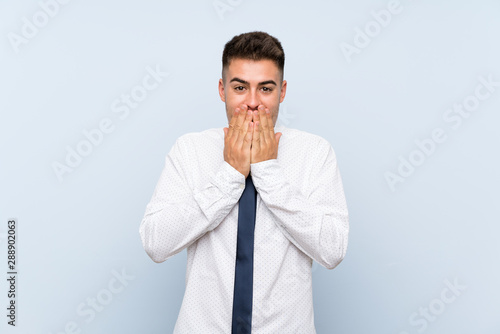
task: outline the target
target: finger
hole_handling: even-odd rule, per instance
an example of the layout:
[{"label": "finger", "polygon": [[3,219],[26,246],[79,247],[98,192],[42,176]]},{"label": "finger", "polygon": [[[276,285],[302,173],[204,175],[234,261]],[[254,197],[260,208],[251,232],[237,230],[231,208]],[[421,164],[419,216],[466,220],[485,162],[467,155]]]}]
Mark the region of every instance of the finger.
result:
[{"label": "finger", "polygon": [[233,138],[236,143],[240,137],[242,132],[246,132],[246,128],[242,129],[244,121],[246,117],[246,108],[245,104],[240,106],[235,109],[238,110],[238,117],[236,117],[235,122],[233,129],[232,138]]},{"label": "finger", "polygon": [[260,135],[261,145],[267,145],[271,142],[271,138],[269,137],[268,120],[266,114],[266,108],[262,105],[260,105],[258,109],[259,109],[259,113]]},{"label": "finger", "polygon": [[250,127],[254,124],[250,124],[252,120],[252,112],[249,110],[247,110],[247,113],[243,124],[241,129],[240,134],[236,143],[237,146],[240,147],[250,146],[251,142],[252,141],[248,142],[247,140],[247,136],[248,132],[252,133],[252,128]]},{"label": "finger", "polygon": [[268,137],[271,141],[275,141],[275,133],[274,126],[270,110],[267,107],[266,109],[266,115],[268,127]]},{"label": "finger", "polygon": [[233,114],[228,126],[227,137],[227,138],[231,138],[234,132],[238,116],[240,111],[239,108],[236,108],[233,112]]},{"label": "finger", "polygon": [[275,139],[276,139],[277,146],[279,146],[279,142],[282,135],[282,134],[281,132],[277,132],[275,135]]},{"label": "finger", "polygon": [[253,146],[253,135],[254,137],[253,130],[255,123],[253,122],[249,122],[248,125],[248,131],[245,137],[245,141],[244,146],[248,149]]},{"label": "finger", "polygon": [[258,109],[256,110],[254,110],[253,113],[253,121],[254,123],[260,120],[260,114],[259,116],[260,110]]},{"label": "finger", "polygon": [[238,119],[237,120],[238,135],[238,139],[239,139],[241,135],[246,133],[247,129],[248,128],[244,126],[245,120],[247,117],[247,106],[243,104],[239,106],[239,110],[240,110]]},{"label": "finger", "polygon": [[258,121],[254,121],[253,131],[252,146],[252,150],[259,151],[260,151],[261,147],[261,137],[260,122]]}]

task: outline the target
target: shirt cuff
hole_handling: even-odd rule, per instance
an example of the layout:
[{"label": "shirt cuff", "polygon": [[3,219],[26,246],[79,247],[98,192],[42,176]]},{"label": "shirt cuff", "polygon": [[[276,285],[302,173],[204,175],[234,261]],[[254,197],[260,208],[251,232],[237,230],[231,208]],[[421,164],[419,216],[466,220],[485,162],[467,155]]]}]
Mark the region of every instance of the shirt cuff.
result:
[{"label": "shirt cuff", "polygon": [[224,160],[221,165],[217,172],[212,179],[212,184],[216,186],[219,190],[227,196],[231,197],[237,201],[241,196],[245,187],[245,176],[238,171],[232,166]]},{"label": "shirt cuff", "polygon": [[277,159],[271,159],[251,164],[250,169],[252,177],[252,181],[259,192],[269,193],[276,189],[282,187],[285,181],[281,167]]}]

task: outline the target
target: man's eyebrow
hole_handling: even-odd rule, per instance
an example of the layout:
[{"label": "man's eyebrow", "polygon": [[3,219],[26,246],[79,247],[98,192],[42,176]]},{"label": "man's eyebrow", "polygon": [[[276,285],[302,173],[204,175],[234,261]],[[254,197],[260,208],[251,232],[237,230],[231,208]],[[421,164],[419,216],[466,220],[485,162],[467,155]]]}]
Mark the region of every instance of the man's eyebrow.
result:
[{"label": "man's eyebrow", "polygon": [[[237,77],[233,77],[235,78],[231,79],[230,83],[234,81],[249,85],[249,82],[246,81]],[[276,86],[277,86],[276,82],[273,80],[268,80],[266,81],[261,82],[257,85],[261,85],[272,84]]]}]

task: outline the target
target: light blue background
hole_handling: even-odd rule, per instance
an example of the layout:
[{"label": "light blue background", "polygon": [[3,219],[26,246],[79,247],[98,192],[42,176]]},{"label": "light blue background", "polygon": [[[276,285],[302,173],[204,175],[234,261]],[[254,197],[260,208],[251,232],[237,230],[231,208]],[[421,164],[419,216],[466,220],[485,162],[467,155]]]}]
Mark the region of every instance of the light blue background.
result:
[{"label": "light blue background", "polygon": [[[400,0],[399,13],[348,60],[341,51],[342,42],[354,45],[356,28],[364,29],[374,21],[372,12],[386,9],[391,1],[219,1],[231,7],[219,16],[212,1],[69,1],[16,52],[8,36],[21,35],[25,17],[30,21],[42,9],[38,1],[5,1],[0,6],[1,37],[0,88],[0,209],[0,262],[6,263],[6,224],[10,216],[19,219],[18,328],[6,325],[7,281],[1,280],[1,333],[61,333],[73,321],[83,333],[171,333],[183,298],[186,251],[159,265],[150,260],[141,246],[138,227],[163,167],[165,156],[179,135],[227,125],[225,110],[217,92],[223,46],[233,35],[256,30],[266,31],[280,39],[286,52],[285,78],[288,82],[287,96],[281,105],[279,123],[320,135],[332,144],[338,159],[350,215],[350,238],[346,259],[331,272],[315,263],[313,267],[315,320],[318,333],[500,333],[499,206],[499,181],[498,165],[500,86],[456,129],[442,118],[446,111],[473,94],[482,77],[500,81],[500,3],[496,1],[432,1]],[[51,164],[64,161],[68,145],[74,149],[85,138],[82,131],[94,129],[107,117],[115,127],[72,172],[64,175],[60,183]],[[396,184],[393,192],[384,178],[386,172],[397,173],[400,156],[408,159],[418,148],[414,141],[428,139],[435,128],[442,128],[447,137],[404,182]],[[110,108],[113,101],[142,83],[148,66],[170,73],[124,120]],[[112,296],[93,319],[77,314],[77,309],[96,296]],[[130,277],[119,293],[108,293],[110,281],[122,270]],[[454,296],[445,281],[463,286]],[[433,320],[418,314],[428,308]],[[443,296],[454,301],[444,304]]]}]

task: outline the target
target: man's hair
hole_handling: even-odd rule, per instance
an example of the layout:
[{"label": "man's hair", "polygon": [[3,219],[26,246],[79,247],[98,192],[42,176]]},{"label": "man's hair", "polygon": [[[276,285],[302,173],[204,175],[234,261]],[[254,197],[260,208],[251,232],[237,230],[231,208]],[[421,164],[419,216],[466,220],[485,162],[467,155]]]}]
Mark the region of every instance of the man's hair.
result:
[{"label": "man's hair", "polygon": [[222,62],[222,77],[225,82],[225,72],[226,72],[230,62],[234,59],[244,59],[257,61],[260,60],[272,60],[278,68],[281,74],[281,81],[283,81],[285,56],[284,51],[280,42],[278,39],[262,31],[254,31],[234,36],[230,41],[226,43],[223,51]]}]

